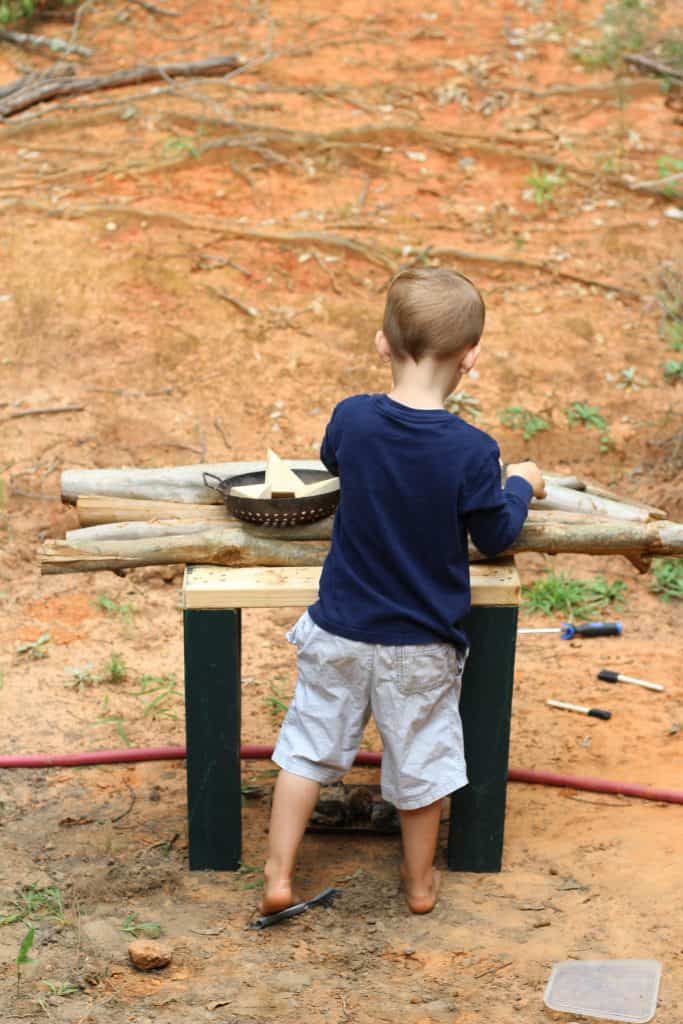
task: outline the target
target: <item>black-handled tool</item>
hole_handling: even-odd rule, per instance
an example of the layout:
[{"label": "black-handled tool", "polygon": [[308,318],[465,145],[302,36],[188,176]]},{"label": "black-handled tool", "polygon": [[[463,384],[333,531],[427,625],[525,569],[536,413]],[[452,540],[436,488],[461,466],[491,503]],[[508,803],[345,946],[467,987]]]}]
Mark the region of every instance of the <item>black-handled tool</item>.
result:
[{"label": "black-handled tool", "polygon": [[562,623],[561,627],[543,628],[524,628],[517,630],[520,634],[543,633],[560,633],[562,639],[569,640],[576,636],[589,638],[593,637],[622,635],[622,624],[618,621],[614,622],[589,622],[576,625],[568,623]]},{"label": "black-handled tool", "polygon": [[610,683],[622,682],[640,686],[652,690],[660,692],[666,690],[663,685],[643,680],[618,673],[611,670],[604,669],[599,671],[597,675],[597,679]]},{"label": "black-handled tool", "polygon": [[303,913],[309,909],[319,905],[329,906],[336,897],[342,894],[342,890],[329,887],[308,901],[298,903],[277,912],[257,918],[247,926],[251,929],[262,929]]},{"label": "black-handled tool", "polygon": [[613,716],[610,711],[597,708],[591,708],[555,700],[547,700],[546,702],[549,706],[581,713],[604,720],[608,720]]}]

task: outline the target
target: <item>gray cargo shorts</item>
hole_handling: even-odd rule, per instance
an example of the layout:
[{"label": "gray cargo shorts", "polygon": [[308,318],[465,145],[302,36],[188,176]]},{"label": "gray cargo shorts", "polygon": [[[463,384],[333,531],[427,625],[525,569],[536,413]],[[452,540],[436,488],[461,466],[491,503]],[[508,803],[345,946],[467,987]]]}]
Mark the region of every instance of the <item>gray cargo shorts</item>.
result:
[{"label": "gray cargo shorts", "polygon": [[334,635],[318,627],[306,611],[286,636],[297,648],[297,681],[294,696],[285,718],[272,759],[280,768],[323,784],[335,783],[350,769],[361,743],[363,729],[372,713],[384,745],[381,773],[382,797],[403,811],[424,807],[466,785],[467,780],[459,702],[462,676],[467,652],[445,643],[392,646],[361,642]]}]

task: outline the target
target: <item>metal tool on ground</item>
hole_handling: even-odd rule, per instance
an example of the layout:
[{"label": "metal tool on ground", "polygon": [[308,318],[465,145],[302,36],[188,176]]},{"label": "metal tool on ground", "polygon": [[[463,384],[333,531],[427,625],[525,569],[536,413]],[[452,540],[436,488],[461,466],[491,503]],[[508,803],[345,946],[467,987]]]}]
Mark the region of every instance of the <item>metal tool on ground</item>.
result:
[{"label": "metal tool on ground", "polygon": [[568,710],[605,720],[609,720],[613,715],[610,711],[597,708],[592,708],[565,702],[549,699],[545,703],[552,707]]},{"label": "metal tool on ground", "polygon": [[251,929],[263,929],[293,917],[297,916],[318,905],[329,906],[337,896],[342,895],[342,890],[329,887],[316,896],[307,901],[295,904],[280,911],[257,918],[247,926]]},{"label": "metal tool on ground", "polygon": [[517,629],[518,634],[560,633],[562,639],[568,640],[578,636],[587,638],[594,637],[622,635],[622,624],[618,621],[614,622],[589,622],[576,625],[568,623],[562,623],[560,627],[526,628]]},{"label": "metal tool on ground", "polygon": [[640,686],[655,691],[661,692],[665,691],[664,685],[621,674],[611,670],[603,669],[598,672],[597,678],[608,683],[614,683],[621,682]]}]

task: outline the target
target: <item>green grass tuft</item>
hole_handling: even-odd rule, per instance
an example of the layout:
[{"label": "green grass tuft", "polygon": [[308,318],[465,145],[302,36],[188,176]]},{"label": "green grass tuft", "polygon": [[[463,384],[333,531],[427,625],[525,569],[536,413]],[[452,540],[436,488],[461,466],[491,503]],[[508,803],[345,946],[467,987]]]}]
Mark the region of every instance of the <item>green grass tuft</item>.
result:
[{"label": "green grass tuft", "polygon": [[578,580],[561,573],[548,572],[543,578],[523,587],[524,609],[530,612],[540,612],[546,615],[562,614],[568,621],[579,620],[590,620],[611,605],[618,606],[623,604],[626,587],[622,581],[608,582],[601,574],[589,580]]},{"label": "green grass tuft", "polygon": [[674,599],[683,600],[683,558],[666,558],[664,559],[655,559],[652,566],[652,578],[650,590],[658,595],[664,602]]}]

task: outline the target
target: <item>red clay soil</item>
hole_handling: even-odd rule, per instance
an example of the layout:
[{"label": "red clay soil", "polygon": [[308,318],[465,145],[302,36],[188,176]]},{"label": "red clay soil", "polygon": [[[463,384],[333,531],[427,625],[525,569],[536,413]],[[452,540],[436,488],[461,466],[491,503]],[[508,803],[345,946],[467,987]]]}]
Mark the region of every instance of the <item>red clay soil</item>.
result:
[{"label": "red clay soil", "polygon": [[[241,52],[249,63],[226,80],[163,82],[37,106],[1,124],[0,267],[1,452],[0,669],[5,754],[183,743],[180,576],[174,569],[140,569],[121,579],[110,574],[40,577],[38,544],[75,524],[59,500],[59,472],[76,467],[150,466],[261,458],[269,445],[285,457],[312,457],[333,404],[349,393],[386,390],[390,382],[371,345],[388,279],[396,266],[440,260],[473,276],[485,294],[489,316],[477,375],[466,380],[462,413],[496,436],[509,462],[529,454],[548,470],[576,472],[682,515],[681,383],[663,373],[683,302],[679,196],[631,186],[656,181],[680,156],[679,114],[658,78],[581,65],[575,49],[604,39],[599,2],[393,3],[171,4],[115,1],[83,7],[77,37],[94,55],[69,61],[80,76],[142,64]],[[245,800],[244,868],[238,874],[188,873],[184,764],[5,772],[0,777],[0,918],[22,918],[0,926],[0,978],[5,1018],[66,1022],[360,1022],[542,1022],[543,989],[554,962],[572,958],[657,958],[663,965],[658,1024],[679,1024],[683,1010],[683,940],[679,923],[682,811],[672,805],[522,785],[509,787],[504,869],[497,875],[445,875],[439,907],[425,919],[410,916],[397,889],[397,837],[310,835],[303,846],[299,885],[308,896],[333,883],[345,891],[338,903],[261,934],[245,930],[258,901],[273,766],[245,764],[244,781],[259,788]],[[550,570],[626,583],[622,638],[567,643],[548,635],[519,637],[511,752],[513,766],[683,788],[681,605],[652,593],[651,579],[620,558],[523,556],[517,560],[524,584]],[[282,637],[296,611],[245,612],[243,742],[272,742],[293,680],[294,652]],[[138,973],[126,959],[130,916],[158,924],[174,955],[158,973]],[[53,54],[0,43],[0,85],[53,64]],[[28,886],[60,890],[63,910],[23,916],[14,903]],[[665,683],[664,695],[595,680],[602,666]],[[543,416],[549,427],[528,439],[499,417],[512,406]],[[610,723],[550,710],[548,697],[611,708]],[[573,401],[599,409],[604,429],[567,422]],[[678,5],[662,0],[652,43],[672,29]],[[40,21],[32,31],[68,39],[72,24]],[[16,983],[19,946],[32,925],[35,943]],[[19,411],[74,404],[79,412],[13,417]],[[542,616],[523,613],[522,625],[560,624]],[[374,770],[349,776],[376,782]]]}]

